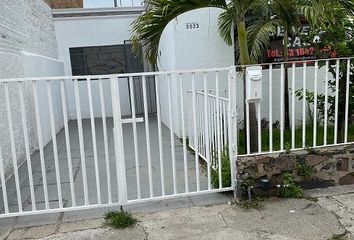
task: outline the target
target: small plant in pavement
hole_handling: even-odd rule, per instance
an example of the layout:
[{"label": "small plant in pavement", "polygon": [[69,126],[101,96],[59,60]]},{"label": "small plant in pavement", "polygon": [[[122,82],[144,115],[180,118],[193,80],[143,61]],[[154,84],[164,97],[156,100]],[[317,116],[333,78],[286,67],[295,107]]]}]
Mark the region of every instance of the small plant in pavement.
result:
[{"label": "small plant in pavement", "polygon": [[336,234],[334,235],[330,238],[327,240],[346,240],[347,238],[346,237],[346,233],[342,234]]},{"label": "small plant in pavement", "polygon": [[105,223],[105,225],[109,226],[116,229],[121,229],[128,228],[133,226],[137,223],[137,219],[134,218],[130,213],[123,211],[110,211],[106,213],[104,217]]},{"label": "small plant in pavement", "polygon": [[302,198],[304,197],[304,193],[302,189],[298,186],[296,184],[291,174],[289,173],[284,173],[283,176],[282,184],[278,189],[277,196],[283,198]]},{"label": "small plant in pavement", "polygon": [[259,198],[256,198],[251,201],[251,202],[247,200],[242,201],[238,203],[237,202],[237,207],[238,206],[244,210],[248,211],[251,210],[260,210],[264,208],[263,199]]}]

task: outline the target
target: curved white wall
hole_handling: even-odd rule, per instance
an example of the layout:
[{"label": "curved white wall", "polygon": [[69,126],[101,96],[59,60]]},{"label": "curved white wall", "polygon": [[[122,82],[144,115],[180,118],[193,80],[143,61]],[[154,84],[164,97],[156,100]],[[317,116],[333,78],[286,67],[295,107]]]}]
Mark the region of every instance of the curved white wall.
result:
[{"label": "curved white wall", "polygon": [[[179,16],[168,24],[163,33],[159,44],[158,63],[158,69],[161,71],[184,70],[191,69],[204,69],[220,67],[228,67],[234,65],[233,46],[228,46],[221,38],[218,31],[218,17],[223,10],[216,8],[204,8],[191,11]],[[174,132],[181,137],[181,126],[180,95],[178,91],[179,85],[176,78],[173,77],[171,83],[171,90]],[[160,96],[162,120],[166,126],[170,126],[169,121],[168,92],[167,83],[164,78],[160,83]],[[220,89],[227,88],[227,74],[221,73],[219,77],[220,81]],[[191,90],[191,78],[190,74],[184,82],[184,87],[183,91],[186,95],[186,90]],[[215,76],[208,75],[208,88],[215,88]],[[202,74],[196,77],[196,88],[203,88]],[[200,26],[194,29],[187,29],[187,23],[194,23]],[[185,106],[188,106],[187,98],[185,94]]]}]

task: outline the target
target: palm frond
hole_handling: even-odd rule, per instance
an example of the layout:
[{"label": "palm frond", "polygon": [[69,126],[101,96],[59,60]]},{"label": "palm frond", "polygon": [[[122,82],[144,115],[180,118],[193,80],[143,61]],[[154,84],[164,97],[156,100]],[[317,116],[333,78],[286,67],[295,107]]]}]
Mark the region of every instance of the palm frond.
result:
[{"label": "palm frond", "polygon": [[275,32],[276,31],[276,27],[280,25],[280,20],[276,19],[271,20],[267,19],[263,19],[263,20],[254,21],[248,28],[248,43],[251,61],[254,63],[260,62],[264,54],[264,49],[265,49],[269,46],[270,40],[270,34]]},{"label": "palm frond", "polygon": [[233,30],[235,16],[235,12],[232,6],[231,6],[219,15],[218,22],[219,33],[222,39],[230,46],[231,46],[233,42],[233,38],[232,34]]}]

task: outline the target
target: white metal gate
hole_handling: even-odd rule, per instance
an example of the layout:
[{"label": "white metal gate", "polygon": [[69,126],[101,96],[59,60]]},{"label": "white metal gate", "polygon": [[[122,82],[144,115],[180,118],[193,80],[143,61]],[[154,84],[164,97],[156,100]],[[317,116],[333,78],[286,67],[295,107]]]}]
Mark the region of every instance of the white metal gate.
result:
[{"label": "white metal gate", "polygon": [[[205,193],[229,191],[234,189],[236,127],[235,68],[226,68],[189,71],[144,73],[100,76],[54,77],[0,80],[3,107],[6,111],[4,134],[8,136],[8,141],[1,142],[0,161],[1,192],[0,197],[0,217],[4,217],[66,211],[122,205]],[[142,84],[144,112],[143,116],[137,115],[134,92],[134,86]],[[155,80],[156,96],[148,96],[146,80],[150,78]],[[148,112],[149,101],[156,101],[157,113],[153,116]],[[122,118],[127,108],[130,112],[131,118]],[[123,78],[129,81],[119,81]]]}]

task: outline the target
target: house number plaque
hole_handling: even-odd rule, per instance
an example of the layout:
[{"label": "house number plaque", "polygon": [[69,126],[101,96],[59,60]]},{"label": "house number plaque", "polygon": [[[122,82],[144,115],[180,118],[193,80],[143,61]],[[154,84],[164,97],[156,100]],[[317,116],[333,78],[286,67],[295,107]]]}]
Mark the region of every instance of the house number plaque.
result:
[{"label": "house number plaque", "polygon": [[186,29],[188,30],[199,29],[200,26],[199,23],[186,23]]}]

